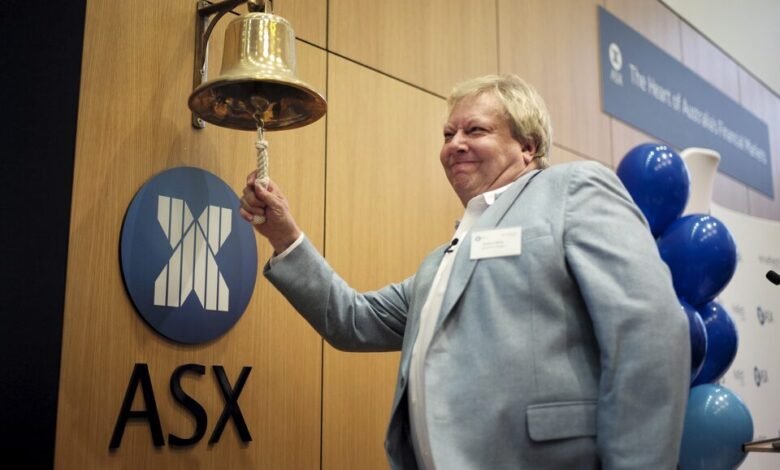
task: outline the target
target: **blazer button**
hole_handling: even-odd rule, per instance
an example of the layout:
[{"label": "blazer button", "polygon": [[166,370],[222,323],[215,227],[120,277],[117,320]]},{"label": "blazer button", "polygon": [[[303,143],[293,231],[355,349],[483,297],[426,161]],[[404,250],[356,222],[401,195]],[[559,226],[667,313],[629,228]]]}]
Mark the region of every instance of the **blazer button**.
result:
[{"label": "blazer button", "polygon": [[406,384],[406,378],[402,376],[399,380],[399,388],[404,388]]}]

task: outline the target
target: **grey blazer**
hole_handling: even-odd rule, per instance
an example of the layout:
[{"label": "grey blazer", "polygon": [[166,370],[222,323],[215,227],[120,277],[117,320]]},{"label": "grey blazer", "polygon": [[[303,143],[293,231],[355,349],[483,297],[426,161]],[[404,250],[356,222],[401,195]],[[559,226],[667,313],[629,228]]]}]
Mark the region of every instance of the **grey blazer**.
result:
[{"label": "grey blazer", "polygon": [[[425,365],[427,411],[431,447],[438,470],[478,469],[673,469],[676,465],[690,380],[690,350],[687,320],[678,303],[667,266],[661,260],[646,221],[614,173],[596,162],[560,165],[524,175],[496,200],[471,231],[522,226],[522,254],[474,261],[469,258],[471,236],[467,236],[458,252]],[[357,293],[336,274],[307,240],[281,261],[265,268],[265,275],[321,335],[336,348],[352,351],[402,350],[394,401],[385,446],[392,469],[415,469],[406,396],[411,353],[419,327],[420,313],[443,254],[443,246],[430,253],[414,276],[374,292]]]}]

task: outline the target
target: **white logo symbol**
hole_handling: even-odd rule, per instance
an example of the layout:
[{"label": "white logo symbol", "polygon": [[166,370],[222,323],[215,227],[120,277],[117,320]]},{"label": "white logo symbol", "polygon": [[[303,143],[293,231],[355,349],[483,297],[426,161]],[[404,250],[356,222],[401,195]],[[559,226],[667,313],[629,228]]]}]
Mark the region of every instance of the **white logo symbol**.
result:
[{"label": "white logo symbol", "polygon": [[193,219],[191,212],[186,203],[180,199],[163,196],[158,196],[157,219],[174,251],[167,264],[156,279],[154,289],[154,305],[161,306],[177,307],[182,305],[190,294],[194,290],[202,306],[207,310],[228,311],[229,290],[215,260],[215,256],[231,232],[232,213],[230,209],[210,205],[205,208],[197,220]]},{"label": "white logo symbol", "polygon": [[620,71],[622,67],[622,54],[620,49],[616,43],[610,43],[608,50],[609,55],[609,59],[613,69],[616,71]]}]

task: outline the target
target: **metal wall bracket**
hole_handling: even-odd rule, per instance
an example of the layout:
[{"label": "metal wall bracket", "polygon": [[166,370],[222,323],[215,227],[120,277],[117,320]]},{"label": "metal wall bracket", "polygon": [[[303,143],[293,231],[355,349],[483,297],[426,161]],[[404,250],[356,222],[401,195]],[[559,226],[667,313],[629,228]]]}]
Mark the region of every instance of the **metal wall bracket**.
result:
[{"label": "metal wall bracket", "polygon": [[[216,24],[226,13],[239,14],[232,11],[236,7],[248,1],[249,0],[225,0],[216,3],[212,3],[206,0],[197,0],[196,5],[194,60],[193,83],[193,90],[206,81],[208,77],[208,42],[211,34]],[[191,122],[193,127],[197,129],[201,129],[205,128],[205,122],[192,112]]]}]

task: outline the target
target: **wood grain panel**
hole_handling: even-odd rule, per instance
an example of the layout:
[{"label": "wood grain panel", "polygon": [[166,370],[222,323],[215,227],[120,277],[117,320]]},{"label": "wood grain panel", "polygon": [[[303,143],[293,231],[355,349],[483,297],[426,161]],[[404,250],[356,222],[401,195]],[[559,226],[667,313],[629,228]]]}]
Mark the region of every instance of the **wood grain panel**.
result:
[{"label": "wood grain panel", "polygon": [[323,48],[326,48],[327,18],[327,0],[276,0],[274,3],[274,13],[283,17],[290,22],[298,38],[305,40]]},{"label": "wood grain panel", "polygon": [[[681,60],[681,41],[680,36],[681,22],[677,16],[656,0],[605,0],[605,8],[638,32],[647,39],[668,53],[677,60]],[[628,152],[637,145],[650,142],[661,142],[661,140],[615,118],[610,118],[611,124],[611,149],[612,167],[616,168]]]},{"label": "wood grain panel", "polygon": [[[221,338],[205,345],[185,346],[169,342],[151,330],[136,313],[123,287],[118,256],[120,230],[125,211],[139,187],[158,172],[177,166],[195,166],[214,173],[239,192],[255,163],[254,134],[211,126],[199,131],[191,128],[187,103],[192,81],[193,2],[183,0],[164,2],[120,2],[93,0],[87,6],[69,250],[57,430],[56,467],[65,469],[144,468],[253,468],[314,469],[320,462],[321,340],[260,275],[251,302],[239,322]],[[206,437],[191,448],[153,448],[148,427],[143,423],[128,424],[120,449],[109,453],[109,442],[134,363],[148,363],[166,438],[170,432],[185,437],[193,433],[193,419],[174,402],[168,389],[169,376],[176,366],[189,363],[224,366],[232,385],[245,365],[253,367],[239,402],[254,441],[243,445],[230,422],[217,445],[206,445],[224,403],[211,369],[205,376],[185,378],[182,386],[206,408],[209,418]],[[270,135],[271,175],[283,185],[304,229],[317,244],[322,245],[323,220],[325,120],[305,128]],[[298,43],[299,76],[325,91],[325,52]],[[213,35],[212,63],[219,63],[223,23]],[[260,243],[259,260],[267,259],[271,249]],[[133,409],[144,409],[139,401]]]},{"label": "wood grain panel", "polygon": [[676,59],[682,61],[681,30],[682,22],[677,15],[657,0],[605,0],[605,8],[640,34]]},{"label": "wood grain panel", "polygon": [[774,190],[774,197],[770,198],[748,187],[750,214],[770,219],[780,220],[780,98],[769,90],[760,82],[744,71],[740,71],[739,76],[741,103],[745,108],[767,124],[769,131],[769,140]]},{"label": "wood grain panel", "polygon": [[734,61],[698,32],[688,25],[683,23],[682,28],[683,63],[701,77],[737,103],[739,99],[738,66]]},{"label": "wood grain panel", "polygon": [[329,0],[329,50],[440,95],[446,96],[454,84],[470,77],[496,72],[497,68],[497,48],[495,0],[399,0],[392,2],[379,2],[359,0]]},{"label": "wood grain panel", "polygon": [[592,0],[561,0],[549,2],[541,2],[534,0],[498,0],[499,20],[499,60],[501,72],[518,74],[536,87],[546,101],[552,118],[553,141],[607,164],[611,164],[609,130],[609,117],[602,113],[599,91],[597,6],[600,2]]},{"label": "wood grain panel", "polygon": [[[697,31],[687,24],[681,22],[682,54],[682,60],[684,64],[720,91],[734,100],[738,102],[740,98],[739,73],[737,64]],[[748,186],[720,172],[715,177],[712,200],[716,203],[728,208],[748,213],[750,208]]]},{"label": "wood grain panel", "polygon": [[586,161],[587,159],[561,147],[553,145],[550,155],[549,161],[551,165],[555,165],[572,162],[582,161]]},{"label": "wood grain panel", "polygon": [[611,118],[612,136],[612,167],[616,168],[629,151],[638,145],[646,143],[666,143],[627,124],[615,118]]},{"label": "wood grain panel", "polygon": [[[398,282],[413,274],[424,256],[451,236],[455,219],[461,216],[463,209],[444,176],[438,157],[446,108],[443,100],[340,58],[331,56],[329,64],[329,94],[330,100],[327,154],[327,181],[326,256],[336,271],[357,290],[372,290],[393,282]],[[388,468],[383,445],[390,409],[399,357],[397,353],[373,354],[353,354],[341,352],[327,346],[324,353],[323,394],[323,469],[331,470]]]}]

